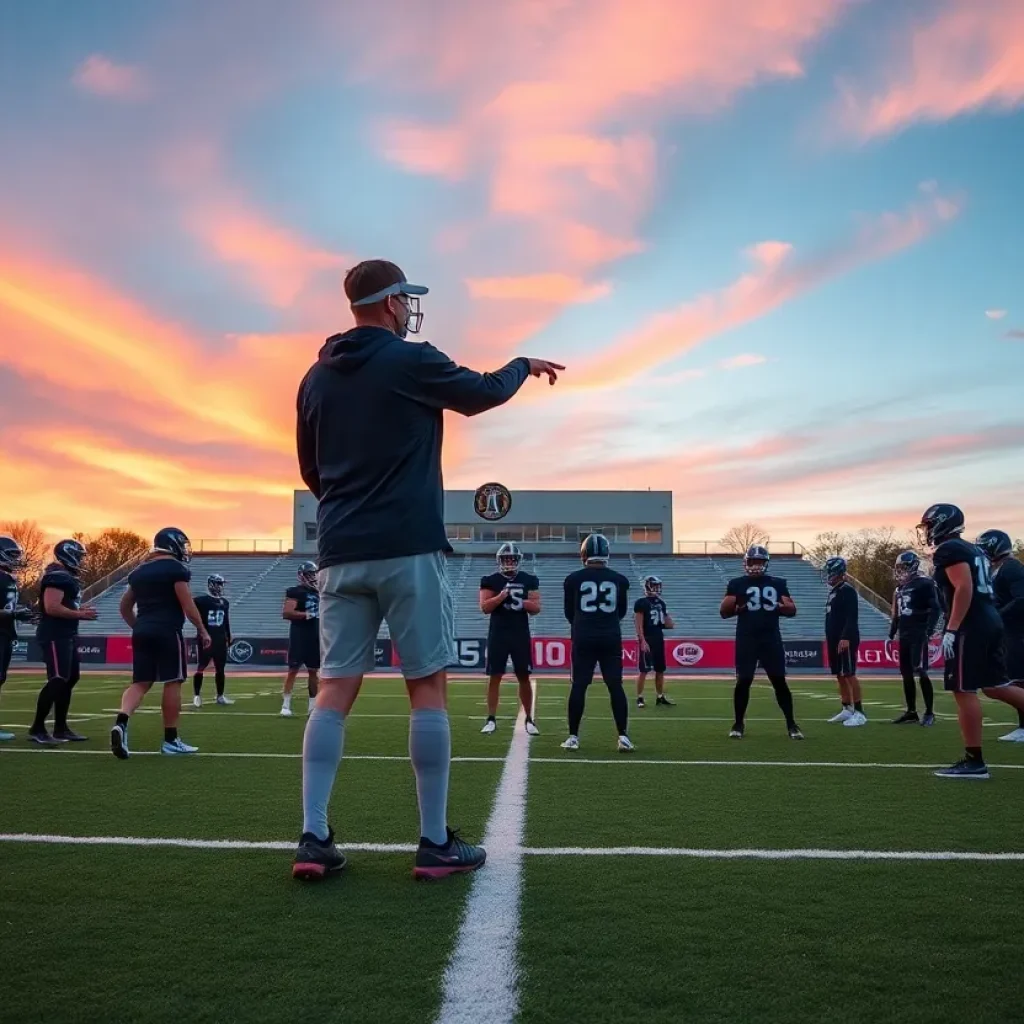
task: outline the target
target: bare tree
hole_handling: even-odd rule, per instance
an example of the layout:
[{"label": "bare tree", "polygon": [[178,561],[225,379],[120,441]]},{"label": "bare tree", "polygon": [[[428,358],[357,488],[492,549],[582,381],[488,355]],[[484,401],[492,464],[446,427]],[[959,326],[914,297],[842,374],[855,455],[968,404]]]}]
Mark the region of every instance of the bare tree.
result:
[{"label": "bare tree", "polygon": [[812,562],[820,566],[829,557],[845,556],[848,552],[850,544],[848,535],[834,531],[827,531],[817,535],[814,541],[808,550],[808,554]]},{"label": "bare tree", "polygon": [[739,554],[745,554],[749,547],[756,544],[761,545],[767,545],[769,538],[768,532],[757,523],[745,522],[728,530],[718,543],[728,551]]},{"label": "bare tree", "polygon": [[21,546],[25,554],[24,567],[16,573],[23,603],[32,605],[38,596],[38,584],[45,566],[50,560],[52,547],[41,527],[33,520],[13,520],[0,522],[0,535],[12,536]]}]

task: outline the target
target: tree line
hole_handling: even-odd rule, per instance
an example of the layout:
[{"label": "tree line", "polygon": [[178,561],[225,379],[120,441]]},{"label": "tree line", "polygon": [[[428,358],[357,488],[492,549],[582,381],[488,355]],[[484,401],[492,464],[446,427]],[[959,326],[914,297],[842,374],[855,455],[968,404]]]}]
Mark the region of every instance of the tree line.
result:
[{"label": "tree line", "polygon": [[[828,531],[818,534],[806,550],[807,556],[815,565],[820,565],[829,557],[841,556],[847,560],[850,574],[866,587],[887,600],[891,599],[895,586],[893,569],[896,558],[904,551],[913,550],[927,563],[927,553],[919,546],[915,532],[898,532],[893,526],[849,532]],[[743,553],[753,544],[761,544],[770,548],[769,532],[759,524],[748,522],[731,528],[720,540],[720,544],[731,552]],[[1016,539],[1014,556],[1024,561],[1024,540]]]},{"label": "tree line", "polygon": [[[80,577],[84,588],[100,580],[129,560],[140,557],[149,550],[149,542],[136,532],[110,527],[94,535],[75,533],[70,536],[85,545],[87,552]],[[32,520],[0,521],[0,535],[12,536],[22,547],[25,553],[25,566],[17,573],[22,603],[33,604],[38,598],[38,584],[46,565],[53,561],[53,544],[38,523]]]}]

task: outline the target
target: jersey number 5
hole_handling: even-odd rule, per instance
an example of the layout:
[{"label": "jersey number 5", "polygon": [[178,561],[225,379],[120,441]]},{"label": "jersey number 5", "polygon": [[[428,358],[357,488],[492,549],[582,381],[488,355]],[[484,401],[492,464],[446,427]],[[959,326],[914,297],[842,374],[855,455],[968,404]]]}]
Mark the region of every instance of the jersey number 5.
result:
[{"label": "jersey number 5", "polygon": [[[585,613],[601,612],[606,613],[615,613],[617,606],[617,585],[610,581],[604,581],[599,584],[593,581],[586,581],[581,584],[580,591],[580,610]],[[601,601],[597,602],[600,595]]]}]

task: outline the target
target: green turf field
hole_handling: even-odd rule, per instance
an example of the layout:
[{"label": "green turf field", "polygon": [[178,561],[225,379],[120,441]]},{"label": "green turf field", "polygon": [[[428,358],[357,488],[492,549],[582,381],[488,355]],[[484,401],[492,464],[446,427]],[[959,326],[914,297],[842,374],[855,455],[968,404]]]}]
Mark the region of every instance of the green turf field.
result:
[{"label": "green turf field", "polygon": [[[230,676],[234,706],[185,711],[180,734],[202,749],[197,757],[161,757],[156,697],[130,727],[131,761],[116,762],[106,744],[124,677],[87,676],[76,690],[71,724],[91,742],[53,750],[30,748],[24,739],[40,678],[15,673],[0,696],[0,725],[19,734],[0,748],[0,1015],[3,1021],[216,1022],[355,1020],[366,1022],[706,1022],[1004,1022],[1020,1018],[1020,915],[1024,892],[1024,746],[995,741],[1016,724],[1005,706],[987,703],[986,753],[994,775],[988,783],[936,780],[928,768],[953,761],[961,750],[951,700],[942,694],[936,728],[890,727],[901,697],[897,682],[866,682],[868,727],[856,730],[824,724],[837,707],[830,681],[793,680],[804,743],[789,741],[769,688],[756,687],[744,741],[728,740],[732,687],[723,681],[670,680],[677,707],[631,711],[635,755],[617,755],[605,688],[592,688],[578,755],[563,752],[566,681],[539,682],[537,738],[513,737],[514,687],[509,687],[498,734],[482,737],[483,684],[454,680],[450,700],[454,753],[449,820],[473,839],[492,834],[495,853],[484,872],[439,883],[413,883],[409,851],[418,834],[413,779],[406,758],[407,710],[400,681],[371,679],[346,727],[346,757],[334,795],[331,820],[351,856],[344,875],[310,887],[290,880],[290,848],[298,836],[304,696],[292,720],[279,718],[278,678]],[[130,843],[144,839],[200,841],[198,846]],[[885,857],[892,850],[935,854],[934,859]],[[1017,859],[963,858],[963,854],[1017,853]],[[213,840],[237,840],[239,848],[203,846]],[[67,836],[115,841],[72,845]]]}]

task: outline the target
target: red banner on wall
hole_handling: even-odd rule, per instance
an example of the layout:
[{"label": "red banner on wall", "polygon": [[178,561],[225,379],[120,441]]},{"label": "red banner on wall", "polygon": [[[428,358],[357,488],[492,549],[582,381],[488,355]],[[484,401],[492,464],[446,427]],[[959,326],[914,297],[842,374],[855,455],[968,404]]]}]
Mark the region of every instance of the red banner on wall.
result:
[{"label": "red banner on wall", "polygon": [[[879,640],[862,640],[858,650],[858,667],[865,669],[885,669],[898,668],[899,662],[899,641]],[[940,667],[945,663],[942,652],[941,639],[932,639],[929,643],[929,666]]]}]

